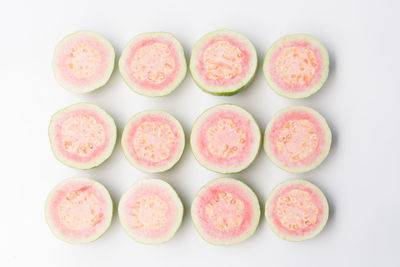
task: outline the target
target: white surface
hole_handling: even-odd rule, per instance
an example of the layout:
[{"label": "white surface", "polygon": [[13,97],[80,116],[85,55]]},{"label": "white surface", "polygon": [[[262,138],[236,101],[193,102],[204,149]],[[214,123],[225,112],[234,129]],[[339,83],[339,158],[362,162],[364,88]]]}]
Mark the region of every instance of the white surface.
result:
[{"label": "white surface", "polygon": [[[0,18],[1,32],[1,122],[1,177],[0,266],[179,266],[303,266],[399,266],[400,175],[398,170],[400,145],[399,92],[400,5],[398,1],[321,1],[228,1],[224,4],[216,0],[191,2],[187,1],[68,1],[50,1],[9,1],[3,4]],[[177,117],[182,123],[187,135],[194,120],[206,108],[219,103],[233,103],[241,105],[253,114],[263,130],[274,112],[289,105],[302,104],[315,108],[325,116],[332,129],[334,139],[331,153],[322,165],[314,171],[303,175],[291,175],[274,166],[262,150],[253,164],[241,174],[233,175],[247,183],[257,192],[261,203],[265,202],[267,194],[278,183],[290,178],[308,178],[326,193],[332,212],[325,230],[314,239],[300,243],[292,243],[281,240],[272,233],[263,217],[255,235],[245,242],[231,247],[215,247],[203,241],[192,226],[189,214],[190,203],[197,190],[210,179],[223,176],[205,169],[198,164],[187,146],[180,162],[172,170],[160,175],[148,175],[137,170],[125,160],[119,144],[109,160],[96,169],[85,171],[74,170],[59,163],[51,153],[47,133],[47,128],[51,114],[63,107],[79,101],[90,101],[106,109],[115,118],[120,134],[125,122],[134,114],[144,109],[155,108],[165,109]],[[79,29],[90,29],[103,34],[115,46],[118,56],[128,40],[138,33],[148,31],[170,31],[181,40],[188,58],[193,44],[203,34],[222,27],[228,27],[243,33],[253,42],[257,50],[261,65],[264,54],[273,41],[284,34],[304,32],[317,36],[327,47],[331,57],[331,72],[326,84],[316,95],[304,100],[289,100],[279,96],[269,89],[260,68],[251,87],[235,96],[217,97],[201,92],[188,74],[182,85],[170,96],[153,99],[137,95],[126,86],[116,69],[106,87],[86,95],[74,95],[61,88],[54,80],[51,68],[52,52],[57,42],[65,35]],[[75,246],[64,243],[53,237],[44,220],[43,208],[47,194],[60,180],[73,176],[86,176],[95,178],[107,186],[116,204],[121,195],[135,180],[145,177],[159,177],[171,183],[182,197],[186,210],[182,226],[173,240],[165,245],[153,246],[139,244],[127,237],[115,216],[111,227],[103,237],[91,244]]]}]

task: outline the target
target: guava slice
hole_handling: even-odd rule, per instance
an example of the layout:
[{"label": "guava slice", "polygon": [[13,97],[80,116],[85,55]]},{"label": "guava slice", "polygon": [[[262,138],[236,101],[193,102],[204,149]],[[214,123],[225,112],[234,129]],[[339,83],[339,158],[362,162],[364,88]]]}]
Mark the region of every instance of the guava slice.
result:
[{"label": "guava slice", "polygon": [[60,110],[52,116],[49,128],[49,137],[52,150],[56,158],[61,162],[68,166],[79,169],[88,169],[96,167],[106,160],[112,154],[116,141],[117,131],[115,123],[112,117],[99,107],[93,104],[87,103],[77,103]]},{"label": "guava slice", "polygon": [[128,86],[134,91],[142,95],[153,97],[168,95],[180,85],[186,75],[187,69],[186,61],[183,48],[178,40],[172,34],[164,32],[150,32],[136,35],[133,39],[128,42],[121,55],[119,63],[120,74]]},{"label": "guava slice", "polygon": [[125,156],[131,164],[141,171],[152,173],[157,173],[165,171],[173,167],[179,160],[183,152],[185,144],[185,138],[183,129],[180,123],[170,114],[164,111],[158,110],[147,110],[134,115],[128,122],[125,127],[122,136],[121,143]]},{"label": "guava slice", "polygon": [[219,173],[236,173],[241,171],[248,167],[255,158],[259,150],[261,143],[261,134],[257,123],[250,113],[239,106],[231,104],[223,104],[209,108],[198,117],[193,126],[191,133],[190,141],[193,154],[200,164],[206,168]]},{"label": "guava slice", "polygon": [[257,197],[250,187],[238,180],[231,178],[219,178],[211,181],[201,188],[192,202],[191,211],[192,220],[195,227],[202,238],[209,243],[216,245],[231,245],[242,242],[254,234],[259,222],[260,216],[260,207]]},{"label": "guava slice", "polygon": [[266,127],[264,138],[264,148],[267,155],[274,164],[287,171],[293,173],[303,173],[314,169],[326,158],[330,150],[332,135],[329,127],[325,119],[318,112],[311,108],[303,106],[293,106],[281,110],[275,114]]},{"label": "guava slice", "polygon": [[127,234],[134,239],[139,242],[147,244],[158,244],[167,242],[174,236],[181,224],[184,209],[181,200],[173,188],[165,181],[158,179],[144,179],[138,181],[124,193],[119,202],[118,211],[120,222]]},{"label": "guava slice", "polygon": [[93,180],[86,178],[69,178],[59,183],[49,194],[45,206],[45,217],[50,229],[57,238],[66,242],[74,244],[88,243],[97,239],[107,230],[111,223],[113,212],[113,204],[109,193],[103,185]]},{"label": "guava slice", "polygon": [[221,29],[209,33],[200,38],[193,47],[190,62],[190,71],[193,78],[197,85],[206,92],[217,95],[232,95],[237,93],[243,88],[250,84],[255,74],[257,67],[257,55],[254,45],[243,35],[234,31],[226,29]]},{"label": "guava slice", "polygon": [[307,97],[317,92],[323,85],[328,77],[329,69],[329,56],[326,48],[318,39],[306,34],[293,34],[284,36],[275,41],[272,46],[268,49],[264,60],[263,71],[269,85],[276,93],[285,97],[297,99]]},{"label": "guava slice", "polygon": [[63,38],[56,47],[54,52],[52,65],[54,74],[57,82],[63,87],[68,90],[75,93],[86,93],[102,87],[109,79],[114,69],[115,57],[115,52],[113,47],[109,41],[97,33],[90,31],[78,31]]},{"label": "guava slice", "polygon": [[308,181],[299,179],[292,179],[284,182],[275,187],[268,197],[265,207],[265,215],[269,226],[276,235],[288,241],[303,241],[312,238],[322,231],[328,219],[329,213],[329,207],[326,197],[320,189]]}]

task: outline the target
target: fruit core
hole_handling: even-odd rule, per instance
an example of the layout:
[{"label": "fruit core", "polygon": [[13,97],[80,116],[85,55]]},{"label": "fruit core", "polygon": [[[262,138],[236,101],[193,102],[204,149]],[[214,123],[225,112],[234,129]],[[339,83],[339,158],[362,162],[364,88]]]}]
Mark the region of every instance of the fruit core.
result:
[{"label": "fruit core", "polygon": [[276,145],[279,151],[295,162],[299,161],[305,158],[309,155],[313,153],[317,147],[318,141],[315,128],[312,123],[308,120],[290,120],[286,122],[280,130],[276,141]]},{"label": "fruit core", "polygon": [[246,142],[246,135],[244,131],[239,127],[230,119],[222,119],[218,121],[216,126],[210,127],[207,131],[208,148],[210,152],[214,155],[219,156],[225,158],[229,158],[233,157],[237,154],[240,149]]},{"label": "fruit core", "polygon": [[97,121],[96,118],[90,115],[73,115],[65,120],[62,124],[61,127],[62,145],[65,150],[76,155],[81,156],[90,156],[97,148],[102,146],[106,139],[106,135],[104,127],[102,123]]},{"label": "fruit core", "polygon": [[143,229],[156,230],[160,228],[165,225],[167,218],[168,206],[166,202],[156,195],[149,195],[139,198],[133,205],[131,211],[133,227],[136,228]]},{"label": "fruit core", "polygon": [[206,74],[209,79],[218,80],[223,80],[235,78],[242,70],[242,64],[243,54],[239,48],[233,45],[227,41],[218,41],[213,43],[206,48],[203,55],[203,60],[205,67]]},{"label": "fruit core", "polygon": [[172,74],[175,68],[175,59],[172,54],[171,50],[167,45],[163,43],[157,42],[145,45],[137,49],[132,59],[131,66],[132,75],[136,79],[140,81],[146,81],[154,84],[158,84],[164,82],[170,74]]},{"label": "fruit core", "polygon": [[95,74],[96,68],[101,62],[101,56],[98,50],[92,47],[87,43],[83,42],[79,42],[71,49],[71,53],[66,57],[66,63],[69,69],[72,73],[74,77],[79,78],[87,78],[92,76]]},{"label": "fruit core", "polygon": [[288,230],[293,231],[300,230],[304,230],[315,224],[317,221],[319,211],[316,205],[314,204],[310,195],[307,191],[297,189],[293,189],[279,197],[276,203],[276,214],[281,225]]},{"label": "fruit core", "polygon": [[146,159],[152,162],[159,162],[168,158],[170,154],[170,147],[174,144],[175,140],[175,136],[171,128],[168,124],[164,123],[152,122],[142,122],[138,127],[135,133],[133,142],[133,146],[135,151],[140,158]]},{"label": "fruit core", "polygon": [[99,200],[95,195],[84,188],[69,192],[61,201],[57,207],[58,216],[63,222],[66,227],[71,230],[80,231],[91,228],[100,222],[102,218],[102,211],[100,205],[101,204]]},{"label": "fruit core", "polygon": [[227,230],[238,227],[242,224],[243,219],[244,203],[239,199],[233,197],[230,193],[224,192],[220,192],[206,205],[205,210],[205,214],[206,218],[212,222],[217,229],[222,231]]}]

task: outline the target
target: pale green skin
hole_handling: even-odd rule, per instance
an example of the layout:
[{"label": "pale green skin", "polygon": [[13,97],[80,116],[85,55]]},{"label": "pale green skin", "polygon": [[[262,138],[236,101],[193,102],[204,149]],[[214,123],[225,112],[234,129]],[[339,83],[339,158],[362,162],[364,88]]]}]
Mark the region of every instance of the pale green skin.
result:
[{"label": "pale green skin", "polygon": [[[328,77],[329,73],[329,55],[327,50],[323,44],[319,40],[312,36],[305,34],[298,33],[300,34],[293,34],[284,36],[275,41],[268,50],[265,56],[263,65],[263,69],[264,75],[270,88],[280,95],[287,98],[296,99],[302,99],[310,96],[316,93],[324,84]],[[269,72],[269,64],[272,56],[276,50],[282,44],[288,41],[292,41],[294,40],[303,40],[311,43],[318,48],[322,55],[323,64],[323,68],[321,76],[319,81],[315,85],[308,89],[302,92],[296,93],[292,93],[285,91],[278,86],[274,81]]]},{"label": "pale green skin", "polygon": [[[232,174],[239,173],[243,171],[253,163],[257,156],[262,144],[262,136],[261,138],[260,136],[260,141],[258,145],[257,152],[252,160],[245,166],[241,169],[236,171],[229,172],[231,171],[217,171],[212,168],[206,164],[202,163],[198,156],[196,156],[196,154],[193,150],[192,142],[190,140],[191,150],[193,155],[199,163],[200,165],[209,170],[212,171],[223,174]],[[250,116],[253,122],[257,125],[259,134],[261,135],[261,131],[256,121],[252,115],[243,108],[241,106],[233,104],[220,104],[207,109],[196,119],[192,126],[191,132],[191,136],[192,136],[193,128],[203,114],[209,110],[217,107],[226,105],[235,106],[240,108],[246,111]]]},{"label": "pale green skin", "polygon": [[[46,222],[54,236],[63,241],[67,243],[75,245],[76,244],[83,244],[90,243],[96,240],[102,236],[106,232],[110,226],[112,222],[113,212],[113,202],[111,197],[108,191],[103,184],[91,179],[87,178],[82,178],[78,177],[76,178],[68,178],[64,180],[58,184],[50,192],[46,200],[45,207],[45,216]],[[48,209],[51,203],[52,197],[52,193],[61,186],[73,180],[80,181],[88,181],[92,182],[94,187],[95,187],[104,194],[104,196],[107,201],[109,212],[111,216],[107,224],[103,227],[101,231],[95,235],[86,239],[77,240],[75,239],[69,238],[63,235],[52,225],[52,221],[48,212]]]},{"label": "pale green skin", "polygon": [[[267,199],[265,206],[265,217],[270,228],[277,236],[287,241],[296,242],[304,241],[312,238],[319,234],[322,231],[326,224],[329,216],[329,205],[327,200],[323,192],[316,186],[310,182],[302,179],[292,179],[281,183],[274,188],[270,193]],[[273,220],[269,215],[269,209],[270,203],[277,192],[281,188],[291,184],[302,184],[307,186],[313,189],[317,194],[322,201],[325,213],[322,215],[324,215],[319,227],[312,232],[307,235],[303,236],[291,236],[286,234],[282,232],[274,225]]]},{"label": "pale green skin", "polygon": [[[170,184],[163,180],[159,179],[150,178],[148,179],[143,179],[136,182],[137,183],[144,182],[142,181],[159,182],[162,186],[166,186],[171,189],[172,189],[171,193],[173,193],[180,205],[182,209],[182,215],[177,222],[177,226],[175,231],[171,233],[170,234],[170,235],[165,237],[164,240],[157,241],[151,240],[146,240],[142,238],[139,239],[139,238],[130,233],[128,229],[123,225],[122,226],[122,227],[127,235],[139,243],[153,245],[162,244],[166,243],[171,240],[179,229],[181,225],[184,213],[184,207],[181,200],[179,196],[175,190]],[[132,188],[136,185],[134,183],[124,194],[121,198],[122,199],[126,193],[129,193],[131,188]],[[122,210],[119,205],[118,208],[118,212],[119,218],[121,215],[121,210]],[[120,223],[122,224],[121,220],[120,218]]]},{"label": "pale green skin", "polygon": [[[197,86],[205,92],[215,95],[220,96],[229,96],[237,94],[240,91],[250,85],[254,78],[257,70],[257,54],[255,48],[251,42],[243,35],[237,32],[227,29],[221,29],[209,33],[200,38],[193,47],[190,61],[190,65],[189,70],[193,79]],[[254,69],[251,73],[250,77],[245,77],[249,80],[244,84],[240,85],[236,88],[232,90],[226,91],[214,91],[201,84],[199,80],[197,80],[195,73],[196,64],[194,56],[196,49],[202,49],[201,42],[205,39],[212,38],[214,34],[214,36],[223,35],[229,35],[240,39],[247,44],[248,48],[250,52],[254,57],[254,61],[249,64],[253,65]]]},{"label": "pale green skin", "polygon": [[[93,104],[81,102],[82,103],[76,103],[66,107],[58,111],[52,115],[52,118],[48,128],[48,134],[50,142],[50,146],[54,156],[59,161],[65,165],[69,167],[83,170],[95,168],[99,166],[111,156],[115,148],[116,141],[117,135],[117,129],[115,123],[113,119],[106,111],[99,107]],[[106,119],[113,124],[109,126],[112,132],[112,136],[110,136],[110,144],[112,144],[112,147],[105,158],[97,162],[81,166],[80,167],[79,163],[69,162],[63,158],[56,152],[55,147],[52,142],[52,133],[51,129],[53,118],[57,116],[58,114],[63,112],[78,105],[89,105],[96,109],[101,111],[107,116]]]},{"label": "pale green skin", "polygon": [[[243,182],[237,179],[233,178],[223,177],[225,178],[218,178],[211,181],[206,184],[202,187],[200,189],[196,194],[195,198],[193,199],[191,207],[191,211],[192,223],[194,227],[203,240],[210,244],[217,246],[229,246],[240,243],[246,240],[252,236],[255,232],[258,226],[260,219],[260,205],[257,197],[253,190],[249,186]],[[194,221],[194,212],[195,214],[194,202],[203,189],[207,188],[211,183],[220,182],[218,181],[225,182],[230,181],[238,183],[247,191],[254,196],[255,202],[252,204],[256,206],[255,214],[254,229],[247,234],[240,238],[236,240],[231,240],[231,242],[218,242],[218,240],[214,240],[208,239],[196,225]]]},{"label": "pale green skin", "polygon": [[[129,86],[132,91],[141,95],[149,97],[157,97],[166,96],[170,94],[174,91],[180,86],[184,79],[186,75],[187,71],[187,66],[186,59],[184,53],[183,47],[179,41],[173,34],[166,32],[147,32],[136,35],[133,39],[131,39],[124,49],[119,60],[119,68],[121,76],[126,84]],[[142,39],[151,38],[153,36],[167,36],[173,40],[176,45],[177,53],[182,56],[182,61],[179,62],[182,70],[178,78],[174,81],[166,88],[161,91],[155,91],[152,93],[142,89],[132,83],[130,79],[126,74],[121,71],[124,67],[123,66],[125,58],[125,53],[128,53],[128,50],[132,44]]]}]

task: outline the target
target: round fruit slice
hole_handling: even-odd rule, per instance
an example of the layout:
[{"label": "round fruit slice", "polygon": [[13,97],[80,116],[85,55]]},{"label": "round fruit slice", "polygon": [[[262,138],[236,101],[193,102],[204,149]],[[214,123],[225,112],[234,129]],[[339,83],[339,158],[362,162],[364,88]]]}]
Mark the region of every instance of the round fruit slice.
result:
[{"label": "round fruit slice", "polygon": [[248,167],[255,158],[259,150],[261,142],[261,137],[260,130],[252,115],[242,108],[236,105],[228,104],[213,106],[207,110],[198,117],[192,128],[190,140],[193,154],[200,164],[208,169],[221,173],[236,173],[241,171]]},{"label": "round fruit slice", "polygon": [[49,137],[52,150],[56,158],[61,162],[68,166],[79,169],[88,169],[96,167],[106,160],[111,155],[115,145],[117,133],[116,126],[113,118],[102,109],[94,104],[86,103],[78,103],[67,107],[59,111],[52,116],[49,128]]},{"label": "round fruit slice", "polygon": [[265,57],[263,68],[264,74],[270,87],[277,93],[285,97],[298,99],[307,97],[317,92],[323,85],[328,77],[329,69],[329,56],[327,50],[321,42],[314,37],[304,34],[294,34],[281,37],[269,48]]},{"label": "round fruit slice", "polygon": [[264,148],[266,153],[273,163],[285,170],[292,173],[303,173],[314,169],[326,158],[329,152],[332,138],[330,129],[324,118],[316,110],[303,106],[294,106],[282,110],[275,114],[267,126],[264,137]]},{"label": "round fruit slice", "polygon": [[219,178],[210,182],[200,189],[192,203],[191,210],[192,219],[195,227],[203,239],[208,242],[215,245],[232,245],[243,241],[253,235],[258,225],[260,217],[260,206],[256,195],[247,185],[240,181],[232,178]]},{"label": "round fruit slice", "polygon": [[113,212],[113,203],[108,191],[103,185],[93,180],[86,178],[68,178],[61,182],[52,190],[48,196],[45,207],[45,217],[50,229],[56,237],[62,240],[73,244],[86,243],[96,240],[107,230],[111,223]]},{"label": "round fruit slice", "polygon": [[265,214],[268,224],[274,233],[285,240],[292,241],[303,241],[312,238],[322,231],[328,219],[329,211],[328,203],[326,198],[319,188],[305,180],[296,179],[284,182],[275,187],[268,197],[265,207]]},{"label": "round fruit slice", "polygon": [[178,40],[172,34],[163,32],[153,32],[149,33],[143,33],[136,36],[129,42],[122,52],[119,62],[119,67],[121,75],[124,80],[131,89],[139,94],[152,97],[168,95],[180,85],[186,75],[187,67],[183,48]]},{"label": "round fruit slice", "polygon": [[195,82],[200,88],[209,93],[217,95],[232,95],[237,93],[241,89],[247,86],[253,78],[257,68],[257,56],[256,51],[252,43],[243,35],[234,31],[226,29],[222,29],[204,35],[193,47],[190,62],[190,71]]},{"label": "round fruit slice", "polygon": [[57,81],[61,86],[70,91],[76,93],[86,93],[102,87],[109,79],[114,69],[115,55],[114,49],[110,42],[100,35],[94,32],[88,31],[78,31],[67,36],[58,43],[54,52],[52,65],[55,77]]},{"label": "round fruit slice", "polygon": [[182,203],[174,189],[167,183],[158,179],[145,179],[137,182],[124,193],[119,203],[118,210],[120,222],[127,234],[137,241],[146,244],[158,244],[167,242],[173,237],[180,226],[183,214],[183,207]]},{"label": "round fruit slice", "polygon": [[124,129],[121,142],[125,156],[131,164],[140,170],[151,173],[157,173],[165,171],[173,167],[179,160],[183,152],[185,144],[185,138],[183,129],[179,122],[170,114],[164,111],[156,110],[149,110],[138,113],[129,120]]}]

